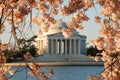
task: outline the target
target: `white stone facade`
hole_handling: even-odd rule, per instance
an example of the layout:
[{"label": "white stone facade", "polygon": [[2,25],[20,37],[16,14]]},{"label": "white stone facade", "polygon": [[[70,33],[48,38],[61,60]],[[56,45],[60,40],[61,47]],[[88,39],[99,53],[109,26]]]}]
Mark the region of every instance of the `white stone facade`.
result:
[{"label": "white stone facade", "polygon": [[[35,44],[38,50],[38,54],[40,55],[49,56],[77,56],[81,54],[86,54],[86,36],[80,35],[79,34],[79,33],[75,31],[73,32],[73,36],[70,36],[72,37],[66,39],[62,34],[61,29],[60,27],[54,27],[50,29],[47,33],[43,35],[39,35],[36,39],[36,44]],[[67,27],[65,24],[61,26],[66,27]]]}]

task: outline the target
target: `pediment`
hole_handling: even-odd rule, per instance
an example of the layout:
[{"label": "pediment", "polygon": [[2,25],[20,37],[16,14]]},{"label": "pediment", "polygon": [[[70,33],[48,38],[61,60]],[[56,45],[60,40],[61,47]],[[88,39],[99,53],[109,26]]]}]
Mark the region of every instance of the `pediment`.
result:
[{"label": "pediment", "polygon": [[[62,33],[62,32],[59,33],[47,35],[47,37],[52,37],[61,38],[59,37],[64,38],[64,37]],[[73,34],[70,38],[76,38],[85,37],[87,36]]]},{"label": "pediment", "polygon": [[48,37],[51,36],[51,37],[54,36],[59,37],[63,37],[63,35],[60,31],[60,33],[51,34],[47,35]]}]

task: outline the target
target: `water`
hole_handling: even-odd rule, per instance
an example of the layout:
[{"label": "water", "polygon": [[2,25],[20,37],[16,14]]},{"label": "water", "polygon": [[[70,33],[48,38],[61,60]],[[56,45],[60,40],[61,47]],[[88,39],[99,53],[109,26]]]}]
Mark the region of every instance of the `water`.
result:
[{"label": "water", "polygon": [[[103,66],[50,66],[48,67],[42,67],[40,70],[45,72],[46,74],[49,78],[49,80],[88,80],[88,78],[90,75],[94,75],[98,76],[101,71],[103,70]],[[17,70],[21,72],[18,72],[11,78],[8,80],[39,80],[35,77],[32,77],[28,74],[25,72],[29,70],[28,69],[24,67],[19,67],[21,68],[17,68],[19,69]],[[54,69],[54,75],[52,76],[48,76],[48,73],[51,68]],[[13,68],[16,69],[16,67]],[[20,71],[21,70],[23,71]]]}]

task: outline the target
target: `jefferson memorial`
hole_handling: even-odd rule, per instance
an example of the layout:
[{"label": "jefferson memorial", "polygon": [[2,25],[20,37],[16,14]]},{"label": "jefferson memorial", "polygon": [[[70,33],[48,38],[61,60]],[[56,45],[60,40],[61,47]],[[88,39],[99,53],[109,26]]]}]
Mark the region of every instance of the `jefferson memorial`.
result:
[{"label": "jefferson memorial", "polygon": [[46,32],[43,34],[38,33],[37,36],[35,45],[38,50],[37,51],[37,52],[39,56],[33,59],[35,61],[79,61],[77,60],[82,59],[84,62],[84,58],[86,61],[86,56],[83,55],[86,55],[86,36],[78,34],[80,33],[75,30],[73,30],[73,34],[72,36],[68,38],[64,38],[63,34],[62,33],[62,27],[66,27],[67,29],[67,26],[65,22],[60,22],[62,23],[57,23],[55,27],[55,25],[49,25],[52,27],[50,27],[48,32]]}]

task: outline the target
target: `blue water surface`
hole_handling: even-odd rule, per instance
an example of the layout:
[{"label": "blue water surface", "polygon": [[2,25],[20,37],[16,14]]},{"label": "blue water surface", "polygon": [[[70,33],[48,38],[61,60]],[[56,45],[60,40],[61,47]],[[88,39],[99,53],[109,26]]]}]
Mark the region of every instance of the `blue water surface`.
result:
[{"label": "blue water surface", "polygon": [[[102,71],[103,70],[103,66],[44,66],[46,67],[41,67],[40,70],[45,72],[45,75],[49,77],[49,80],[88,80],[88,78],[90,75],[94,75],[98,76]],[[30,70],[28,68],[24,67],[14,67],[12,68],[16,70],[16,68],[18,72],[12,77],[8,80],[41,80],[35,77],[33,77],[26,73]],[[54,69],[54,74],[53,76],[49,76],[48,74],[50,69]]]}]

